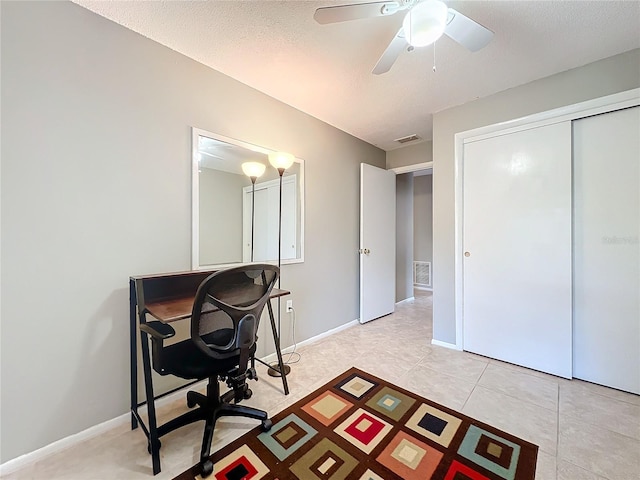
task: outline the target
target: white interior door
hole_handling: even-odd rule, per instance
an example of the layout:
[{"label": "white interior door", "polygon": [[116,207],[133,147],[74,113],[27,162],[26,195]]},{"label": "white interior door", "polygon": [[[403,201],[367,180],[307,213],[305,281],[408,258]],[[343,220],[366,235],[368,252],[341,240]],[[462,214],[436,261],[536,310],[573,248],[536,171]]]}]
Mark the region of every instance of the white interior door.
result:
[{"label": "white interior door", "polygon": [[574,121],[574,300],[574,377],[634,393],[640,394],[640,222],[640,106]]},{"label": "white interior door", "polygon": [[570,378],[572,372],[571,299],[571,122],[562,122],[466,143],[464,147],[463,192],[463,349],[472,352],[542,371]]},{"label": "white interior door", "polygon": [[364,323],[373,319],[392,313],[395,305],[395,241],[396,233],[395,222],[396,180],[393,172],[362,163],[361,167],[360,230],[360,322]]}]

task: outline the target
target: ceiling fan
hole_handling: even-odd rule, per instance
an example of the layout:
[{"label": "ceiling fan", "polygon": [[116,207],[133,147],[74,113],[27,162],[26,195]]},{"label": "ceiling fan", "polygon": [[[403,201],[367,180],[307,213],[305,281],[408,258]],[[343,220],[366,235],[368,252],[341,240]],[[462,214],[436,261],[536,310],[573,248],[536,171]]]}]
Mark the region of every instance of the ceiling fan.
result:
[{"label": "ceiling fan", "polygon": [[415,47],[420,47],[432,44],[444,34],[473,52],[478,51],[489,43],[494,35],[492,31],[481,25],[452,8],[448,8],[442,0],[398,0],[387,2],[376,2],[317,8],[313,18],[320,24],[326,24],[382,16],[390,16],[402,11],[406,11],[402,26],[392,40],[373,69],[372,73],[381,74],[389,71],[396,59],[405,48],[411,50]]}]

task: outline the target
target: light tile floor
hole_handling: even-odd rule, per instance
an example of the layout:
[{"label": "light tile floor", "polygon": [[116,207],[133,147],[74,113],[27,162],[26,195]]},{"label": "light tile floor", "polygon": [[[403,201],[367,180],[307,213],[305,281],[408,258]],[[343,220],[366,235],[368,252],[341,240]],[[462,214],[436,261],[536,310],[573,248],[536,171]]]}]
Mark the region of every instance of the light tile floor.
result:
[{"label": "light tile floor", "polygon": [[[299,363],[294,364],[289,378],[291,394],[284,397],[280,380],[268,377],[264,368],[259,369],[260,381],[251,385],[255,395],[246,403],[266,410],[273,415],[304,396],[351,366],[355,366],[412,391],[535,443],[540,446],[536,480],[630,480],[640,478],[640,397],[577,380],[570,381],[483,357],[431,345],[432,331],[432,296],[425,292],[416,292],[416,300],[400,303],[393,315],[350,328],[299,349],[302,355]],[[144,435],[140,430],[130,431],[128,424],[121,425],[104,434],[3,477],[7,480],[26,479],[131,479],[158,480],[171,479],[197,462],[203,426],[198,423],[162,437],[162,472],[153,478]],[[233,418],[221,420],[216,428],[214,449],[219,448],[246,432],[256,422]],[[160,421],[186,410],[184,398],[159,408]]]}]

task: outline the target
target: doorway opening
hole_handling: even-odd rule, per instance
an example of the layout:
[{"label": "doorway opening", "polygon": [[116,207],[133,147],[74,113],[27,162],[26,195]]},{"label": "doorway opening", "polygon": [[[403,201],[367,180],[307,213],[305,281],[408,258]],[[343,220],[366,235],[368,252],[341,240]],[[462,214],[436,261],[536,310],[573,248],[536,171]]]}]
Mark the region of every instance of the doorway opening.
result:
[{"label": "doorway opening", "polygon": [[433,288],[433,264],[432,195],[432,162],[428,162],[406,167],[400,167],[392,170],[396,173],[396,303],[412,300],[417,297],[431,297]]}]

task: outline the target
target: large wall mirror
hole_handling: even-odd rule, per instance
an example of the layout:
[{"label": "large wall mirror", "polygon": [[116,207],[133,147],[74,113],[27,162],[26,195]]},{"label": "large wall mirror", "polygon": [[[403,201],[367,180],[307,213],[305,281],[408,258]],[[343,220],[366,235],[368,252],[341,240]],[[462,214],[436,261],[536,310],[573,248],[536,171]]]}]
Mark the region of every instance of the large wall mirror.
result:
[{"label": "large wall mirror", "polygon": [[[276,262],[278,258],[279,218],[281,218],[281,264],[304,262],[304,161],[296,158],[292,166],[284,171],[282,179],[282,212],[280,217],[280,179],[278,171],[270,165],[268,157],[271,150],[195,128],[192,128],[192,269],[204,269],[253,262]],[[258,162],[265,165],[265,172],[252,184],[251,179],[243,172],[242,164],[246,162]]]}]

